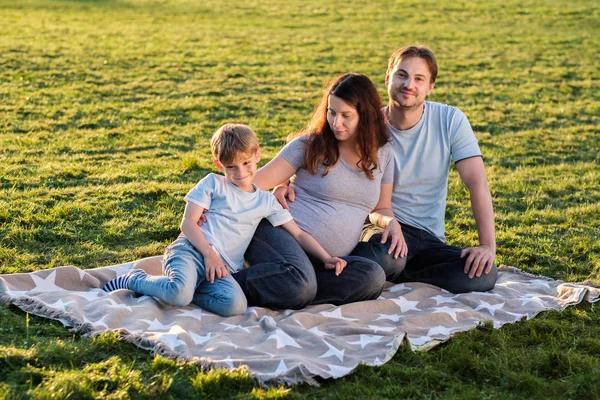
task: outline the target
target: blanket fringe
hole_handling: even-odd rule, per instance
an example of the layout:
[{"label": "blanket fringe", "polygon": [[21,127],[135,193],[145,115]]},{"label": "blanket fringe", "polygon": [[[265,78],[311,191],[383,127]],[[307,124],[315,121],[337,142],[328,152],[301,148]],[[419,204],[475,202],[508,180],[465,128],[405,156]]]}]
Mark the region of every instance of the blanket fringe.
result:
[{"label": "blanket fringe", "polygon": [[[183,356],[175,352],[160,341],[147,338],[139,334],[132,333],[124,329],[115,329],[99,330],[89,323],[83,321],[70,313],[49,307],[41,301],[26,295],[14,300],[10,295],[0,294],[0,304],[13,304],[25,312],[41,317],[59,321],[70,328],[71,332],[87,337],[94,337],[106,333],[117,333],[120,339],[130,343],[142,349],[149,351],[154,355],[158,355],[175,361],[191,363],[198,366],[205,372],[214,368],[226,368],[221,364],[201,358]],[[303,383],[313,386],[320,386],[319,382],[312,376],[276,376],[271,378],[250,373],[250,377],[261,387],[266,388],[281,385],[288,387]],[[232,371],[247,370],[246,366],[243,365],[228,369]]]}]

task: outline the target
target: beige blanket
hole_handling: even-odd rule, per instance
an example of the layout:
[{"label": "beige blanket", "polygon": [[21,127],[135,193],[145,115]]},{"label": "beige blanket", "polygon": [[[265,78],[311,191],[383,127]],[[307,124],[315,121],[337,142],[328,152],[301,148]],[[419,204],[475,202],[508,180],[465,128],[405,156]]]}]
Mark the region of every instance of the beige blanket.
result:
[{"label": "beige blanket", "polygon": [[183,358],[206,367],[245,368],[261,383],[316,383],[314,377],[337,378],[348,374],[360,364],[379,365],[389,361],[403,342],[413,349],[428,349],[450,338],[453,334],[469,330],[489,320],[496,327],[533,317],[543,310],[560,310],[584,300],[594,302],[600,298],[600,289],[592,284],[572,284],[530,275],[509,267],[502,267],[496,287],[492,292],[455,295],[427,284],[412,283],[389,286],[377,300],[339,306],[325,305],[310,306],[302,310],[273,311],[265,308],[249,307],[244,315],[226,318],[217,316],[194,306],[179,308],[166,305],[148,296],[138,297],[127,289],[105,294],[100,288],[105,282],[136,267],[142,267],[151,273],[160,274],[160,257],[103,268],[83,270],[73,267],[63,267],[22,274],[0,275],[0,302],[11,303],[32,314],[58,320],[76,332],[87,335],[117,330],[123,339],[161,355]]}]

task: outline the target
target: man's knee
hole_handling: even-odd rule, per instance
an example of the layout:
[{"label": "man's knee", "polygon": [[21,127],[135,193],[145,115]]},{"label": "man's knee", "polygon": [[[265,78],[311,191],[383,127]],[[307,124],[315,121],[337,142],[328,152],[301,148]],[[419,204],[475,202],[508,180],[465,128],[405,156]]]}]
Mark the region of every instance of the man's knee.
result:
[{"label": "man's knee", "polygon": [[461,284],[448,288],[449,291],[453,293],[480,292],[484,292],[492,290],[494,287],[498,278],[498,270],[496,265],[494,264],[490,272],[486,274],[484,273],[479,277],[468,278],[467,274],[464,275],[465,277]]}]

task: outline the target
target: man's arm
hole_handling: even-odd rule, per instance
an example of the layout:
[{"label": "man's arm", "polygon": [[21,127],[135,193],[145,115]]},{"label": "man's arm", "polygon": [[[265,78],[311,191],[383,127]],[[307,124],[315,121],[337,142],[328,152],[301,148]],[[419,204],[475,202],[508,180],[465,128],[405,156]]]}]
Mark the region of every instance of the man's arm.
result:
[{"label": "man's arm", "polygon": [[456,163],[456,167],[461,179],[469,191],[472,211],[477,226],[480,246],[467,248],[462,251],[461,257],[467,257],[465,264],[465,273],[469,273],[469,278],[478,277],[483,273],[487,274],[491,271],[496,255],[496,243],[495,238],[494,215],[491,195],[486,176],[485,169],[482,158],[478,156],[461,160]]}]

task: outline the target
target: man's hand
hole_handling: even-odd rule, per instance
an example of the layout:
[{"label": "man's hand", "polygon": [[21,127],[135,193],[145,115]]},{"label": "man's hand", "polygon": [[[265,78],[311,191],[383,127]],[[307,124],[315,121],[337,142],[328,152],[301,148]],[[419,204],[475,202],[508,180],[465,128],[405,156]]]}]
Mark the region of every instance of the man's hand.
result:
[{"label": "man's hand", "polygon": [[338,257],[332,257],[324,261],[324,267],[329,270],[335,269],[335,273],[338,277],[346,266],[347,262],[346,261]]},{"label": "man's hand", "polygon": [[206,280],[210,282],[210,283],[214,283],[215,278],[223,278],[228,275],[228,271],[219,256],[215,256],[206,258],[205,261],[206,265],[205,268],[206,276]]},{"label": "man's hand", "polygon": [[480,277],[483,273],[487,274],[491,271],[496,255],[495,249],[487,245],[479,245],[481,246],[463,249],[461,253],[461,258],[467,257],[465,262],[464,273],[468,275],[470,279],[474,277]]},{"label": "man's hand", "polygon": [[280,185],[274,188],[273,194],[276,198],[283,208],[289,210],[289,206],[287,203],[286,198],[291,202],[295,202],[295,193],[294,189],[286,185]]},{"label": "man's hand", "polygon": [[381,243],[385,244],[389,237],[391,241],[388,251],[388,254],[392,254],[395,248],[394,258],[402,257],[406,256],[408,252],[408,248],[405,240],[403,236],[401,228],[399,222],[394,218],[390,220],[387,226],[386,226],[382,235]]}]

